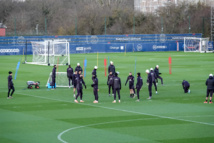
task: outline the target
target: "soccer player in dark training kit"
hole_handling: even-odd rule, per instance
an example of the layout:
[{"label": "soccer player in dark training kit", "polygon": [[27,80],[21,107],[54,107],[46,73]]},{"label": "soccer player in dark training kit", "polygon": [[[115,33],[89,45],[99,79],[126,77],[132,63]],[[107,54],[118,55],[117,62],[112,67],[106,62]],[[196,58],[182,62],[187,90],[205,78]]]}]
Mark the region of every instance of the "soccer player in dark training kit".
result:
[{"label": "soccer player in dark training kit", "polygon": [[135,93],[134,84],[134,77],[130,71],[128,78],[127,76],[127,79],[125,85],[126,87],[126,85],[129,80],[129,87],[130,93],[130,97],[133,98]]},{"label": "soccer player in dark training kit", "polygon": [[120,103],[120,95],[121,85],[121,81],[119,77],[118,78],[118,73],[115,73],[115,77],[113,78],[113,82],[114,96],[114,101],[111,103],[116,103],[116,92],[118,95],[118,100],[119,98],[118,102]]},{"label": "soccer player in dark training kit", "polygon": [[[9,99],[14,98],[12,96],[15,90],[12,78],[12,73],[13,72],[9,71],[8,82],[8,95],[7,99]],[[10,93],[11,89],[12,91],[10,95]]]},{"label": "soccer player in dark training kit", "polygon": [[137,73],[137,84],[136,82],[137,96],[138,97],[137,101],[141,101],[139,99],[139,94],[141,89],[143,85],[143,79],[141,78],[141,74],[139,73]]},{"label": "soccer player in dark training kit", "polygon": [[107,84],[108,86],[109,92],[109,96],[111,96],[111,92],[110,92],[112,88],[112,95],[114,95],[113,92],[113,79],[114,77],[111,71],[108,76]]},{"label": "soccer player in dark training kit", "polygon": [[92,79],[93,81],[93,76],[96,75],[97,77],[97,73],[96,72],[98,68],[97,66],[94,66],[94,68],[92,72]]},{"label": "soccer player in dark training kit", "polygon": [[189,90],[190,86],[190,85],[188,81],[184,80],[183,80],[182,84],[184,91],[184,93],[190,93],[190,88]]},{"label": "soccer player in dark training kit", "polygon": [[56,89],[56,79],[55,81],[56,77],[56,65],[54,65],[52,72],[52,84],[53,88],[51,89]]},{"label": "soccer player in dark training kit", "polygon": [[76,70],[78,74],[79,72],[80,70],[82,74],[82,66],[81,68],[80,63],[77,63],[77,67],[75,68],[75,72]]},{"label": "soccer player in dark training kit", "polygon": [[158,91],[157,93],[157,87],[155,79],[156,76],[154,70],[153,72],[153,68],[150,68],[150,74],[152,78],[152,83],[154,84],[156,92],[157,95]]},{"label": "soccer player in dark training kit", "polygon": [[115,75],[115,70],[116,72],[115,66],[114,66],[112,61],[110,61],[110,64],[108,68],[108,73],[112,72],[112,75]]},{"label": "soccer player in dark training kit", "polygon": [[156,65],[155,69],[154,70],[156,77],[157,82],[159,81],[157,79],[159,78],[161,81],[162,86],[163,84],[163,78],[159,75],[162,73],[159,73],[159,65]]},{"label": "soccer player in dark training kit", "polygon": [[146,70],[147,76],[148,74],[147,78],[147,82],[149,93],[149,98],[146,99],[151,99],[152,97],[152,85],[153,81],[152,77],[151,72],[148,71],[150,70]]},{"label": "soccer player in dark training kit", "polygon": [[99,92],[98,85],[98,80],[96,75],[93,75],[92,80],[93,80],[93,84],[90,85],[93,87],[94,97],[95,95],[95,101],[92,102],[94,103],[98,103],[98,90]]},{"label": "soccer player in dark training kit", "polygon": [[73,90],[74,97],[75,97],[76,85],[77,76],[77,72],[76,70],[72,76],[72,80]]},{"label": "soccer player in dark training kit", "polygon": [[214,90],[214,79],[212,74],[210,74],[208,79],[206,81],[207,90],[206,101],[203,103],[207,103],[209,95],[210,95],[210,102],[208,103],[212,104],[213,102],[212,103],[212,98]]},{"label": "soccer player in dark training kit", "polygon": [[[72,80],[73,73],[73,69],[69,64],[69,67],[67,69],[67,75],[69,83],[69,89],[71,87],[71,83],[70,83]],[[73,83],[72,84],[73,86]]]},{"label": "soccer player in dark training kit", "polygon": [[83,94],[82,88],[83,89],[82,83],[85,87],[86,90],[86,86],[85,83],[83,79],[83,75],[82,74],[78,76],[77,77],[77,82],[76,87],[77,91],[77,95],[74,101],[74,102],[78,103],[77,99],[80,95],[80,102],[85,102],[82,100]]}]

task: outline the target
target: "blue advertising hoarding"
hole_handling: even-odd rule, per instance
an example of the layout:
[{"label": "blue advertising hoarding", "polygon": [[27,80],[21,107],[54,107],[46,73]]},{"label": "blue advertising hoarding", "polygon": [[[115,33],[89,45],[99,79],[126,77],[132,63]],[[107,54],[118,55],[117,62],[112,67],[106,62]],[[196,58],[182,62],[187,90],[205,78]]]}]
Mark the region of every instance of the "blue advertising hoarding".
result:
[{"label": "blue advertising hoarding", "polygon": [[27,54],[32,54],[32,48],[31,41],[39,41],[59,39],[64,39],[68,41],[70,45],[70,53],[84,53],[107,52],[131,52],[135,51],[135,52],[158,51],[176,51],[179,44],[179,50],[183,52],[183,47],[184,37],[196,37],[201,38],[203,34],[140,34],[138,35],[102,35],[68,36],[31,36],[9,37],[0,37],[0,55],[22,55],[24,51],[27,46]]}]

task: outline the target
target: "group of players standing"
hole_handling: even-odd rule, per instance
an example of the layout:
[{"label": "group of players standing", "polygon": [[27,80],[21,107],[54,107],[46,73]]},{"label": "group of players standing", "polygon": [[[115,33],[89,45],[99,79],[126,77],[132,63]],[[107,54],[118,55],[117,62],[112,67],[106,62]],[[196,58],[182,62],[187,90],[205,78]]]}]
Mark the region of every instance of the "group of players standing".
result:
[{"label": "group of players standing", "polygon": [[[82,69],[79,63],[77,63],[77,66],[73,72],[73,68],[69,65],[67,69],[67,75],[69,83],[69,89],[71,86],[71,82],[72,80],[73,90],[74,95],[75,99],[74,102],[78,103],[77,99],[80,95],[80,100],[79,102],[85,102],[82,100],[83,94],[83,84],[86,90],[86,85],[83,79],[82,70]],[[114,97],[114,101],[111,103],[116,103],[116,93],[118,96],[118,101],[120,104],[120,91],[122,87],[121,84],[121,80],[118,76],[119,72],[116,72],[115,66],[114,65],[112,61],[111,61],[109,66],[108,69],[108,77],[107,81],[109,96],[111,96],[111,88],[112,90],[112,94]],[[137,82],[135,87],[134,84],[134,77],[130,71],[128,78],[127,76],[127,79],[125,85],[126,87],[127,82],[129,82],[130,98],[136,98],[135,89],[137,90],[137,100],[135,101],[140,101],[140,91],[143,85],[143,80],[140,73],[137,73]],[[159,66],[157,65],[154,71],[152,67],[150,70],[146,70],[147,75],[148,73],[147,81],[149,93],[149,99],[153,98],[152,97],[152,85],[154,84],[157,95],[157,87],[156,83],[158,78],[161,79],[161,83],[163,86],[163,80],[160,76],[159,70]],[[94,93],[95,99],[92,103],[98,103],[98,90],[99,92],[98,85],[98,81],[97,74],[96,69],[97,71],[97,66],[95,66],[92,72],[92,78],[93,84],[91,84],[91,87],[93,87],[93,91]],[[52,78],[55,78],[56,69],[55,65],[52,71]],[[53,83],[55,86],[55,79],[52,79]],[[77,94],[75,95],[76,90],[77,90]]]},{"label": "group of players standing", "polygon": [[[83,94],[83,90],[82,92],[83,86],[83,84],[86,90],[86,85],[83,79],[82,70],[82,69],[79,63],[77,63],[77,67],[75,68],[75,72],[73,72],[73,68],[71,68],[70,64],[67,70],[67,75],[69,82],[69,89],[71,86],[71,81],[74,88],[73,90],[75,99],[74,102],[78,103],[77,99],[80,95],[80,102],[85,102],[82,100]],[[113,103],[116,103],[116,92],[118,95],[118,102],[120,102],[120,98],[121,82],[120,78],[118,76],[119,73],[114,71],[116,71],[112,61],[111,60],[109,68],[108,69],[108,74],[109,72],[107,83],[109,90],[109,96],[111,95],[110,92],[112,88],[114,99]],[[151,68],[150,71],[146,69],[147,77],[147,83],[149,92],[149,96],[148,100],[152,98],[152,85],[154,84],[157,95],[157,81],[158,77],[161,81],[162,86],[163,84],[163,80],[160,76],[159,70],[159,66],[157,64],[155,68],[156,69]],[[139,101],[140,97],[139,96],[140,91],[143,85],[143,80],[140,73],[137,73],[137,82],[135,88],[134,85],[134,77],[131,72],[130,72],[125,84],[125,86],[129,80],[130,97],[133,98],[136,96],[135,91],[136,88],[137,90],[137,97],[138,97],[137,101]],[[207,79],[205,83],[207,87],[207,90],[206,99],[204,103],[207,103],[209,95],[210,97],[210,104],[214,102],[212,102],[212,98],[214,91],[214,78],[213,74],[210,74],[208,79]],[[91,84],[94,93],[95,99],[92,103],[98,103],[98,80],[96,72],[97,68],[97,66],[95,66],[93,71],[92,74],[92,78],[93,84]],[[13,72],[9,71],[8,82],[8,94],[7,98],[9,99],[13,98],[12,96],[15,90],[12,78],[12,73]],[[190,93],[190,89],[189,91],[190,86],[189,82],[185,80],[183,80],[182,85],[185,93]],[[54,67],[52,71],[52,84],[54,90],[56,87],[55,79],[56,77],[56,65],[54,65]],[[77,95],[74,94],[77,89]]]}]

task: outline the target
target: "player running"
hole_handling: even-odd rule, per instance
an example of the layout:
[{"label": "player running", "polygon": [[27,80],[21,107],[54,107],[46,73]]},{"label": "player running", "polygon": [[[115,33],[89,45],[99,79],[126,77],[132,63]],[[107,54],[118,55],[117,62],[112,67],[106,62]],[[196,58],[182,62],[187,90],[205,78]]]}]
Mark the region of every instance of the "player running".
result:
[{"label": "player running", "polygon": [[139,96],[140,91],[143,85],[143,79],[141,78],[141,74],[139,73],[137,73],[137,84],[136,82],[137,95],[138,99],[136,101],[140,102],[138,101],[140,101]]},{"label": "player running", "polygon": [[184,91],[184,93],[190,93],[190,88],[189,90],[190,86],[190,85],[188,81],[184,80],[183,80],[182,84]]},{"label": "player running", "polygon": [[98,79],[96,75],[93,75],[92,80],[93,80],[93,84],[91,84],[91,87],[93,87],[94,97],[95,95],[95,101],[94,99],[93,103],[98,103],[98,90],[99,92],[98,85]]},{"label": "player running", "polygon": [[[69,82],[74,81],[72,79],[73,73],[73,69],[69,64],[69,67],[67,69],[67,75],[69,83],[69,89],[71,87],[71,83]],[[73,83],[72,84],[73,86]]]},{"label": "player running", "polygon": [[107,84],[108,86],[109,92],[109,96],[111,96],[111,93],[110,95],[111,92],[111,88],[112,90],[112,97],[114,95],[113,92],[113,79],[114,77],[111,71],[108,76]]},{"label": "player running", "polygon": [[[14,85],[13,82],[12,78],[13,80],[12,76],[12,72],[10,71],[9,70],[8,83],[8,95],[7,99],[9,99],[14,98],[12,96],[15,91]],[[10,95],[10,93],[11,89],[12,91]]]},{"label": "player running", "polygon": [[113,64],[112,60],[111,62],[110,60],[110,64],[108,68],[108,73],[112,72],[112,75],[115,75],[115,70],[116,70],[114,65]]},{"label": "player running", "polygon": [[113,82],[114,96],[114,101],[111,103],[116,103],[116,91],[118,95],[118,100],[119,98],[118,102],[120,103],[120,95],[121,85],[121,81],[119,77],[118,78],[118,73],[115,73],[115,77],[113,78]]},{"label": "player running", "polygon": [[127,79],[125,85],[125,87],[127,83],[129,80],[129,84],[130,96],[132,98],[136,97],[135,96],[134,82],[134,77],[130,71],[128,78],[127,76]]},{"label": "player running", "polygon": [[158,76],[162,73],[159,73],[159,65],[156,65],[155,69],[154,70],[156,77],[155,77],[157,81],[157,85],[158,83],[158,77],[161,81],[162,86],[163,84],[163,78],[160,76]]},{"label": "player running", "polygon": [[210,74],[208,80],[207,78],[205,85],[206,83],[207,89],[206,101],[203,103],[207,103],[207,101],[210,94],[210,100],[209,104],[210,104],[214,103],[212,102],[212,98],[214,89],[214,83],[213,74]]},{"label": "player running", "polygon": [[83,89],[82,83],[85,87],[86,90],[86,86],[85,83],[83,79],[83,75],[82,74],[78,76],[77,77],[77,82],[76,86],[77,90],[77,95],[74,101],[74,102],[78,103],[77,99],[80,95],[80,102],[84,103],[83,102],[85,101],[82,100],[83,94],[82,88]]}]

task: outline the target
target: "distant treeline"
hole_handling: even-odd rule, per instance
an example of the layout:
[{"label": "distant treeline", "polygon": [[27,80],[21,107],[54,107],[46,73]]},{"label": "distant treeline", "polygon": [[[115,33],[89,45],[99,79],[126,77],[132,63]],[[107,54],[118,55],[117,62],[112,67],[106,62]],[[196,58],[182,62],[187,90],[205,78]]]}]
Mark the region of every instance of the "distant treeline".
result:
[{"label": "distant treeline", "polygon": [[11,0],[0,0],[0,22],[7,26],[7,35],[15,35],[13,34],[22,35],[74,35],[92,35],[115,34],[149,34],[164,33],[168,34],[173,33],[203,33],[203,37],[210,37],[210,6],[207,6],[201,3],[194,4],[182,3],[178,5],[169,5],[159,8],[156,13],[147,14],[134,11],[134,0],[26,0],[26,2],[14,2]]}]

